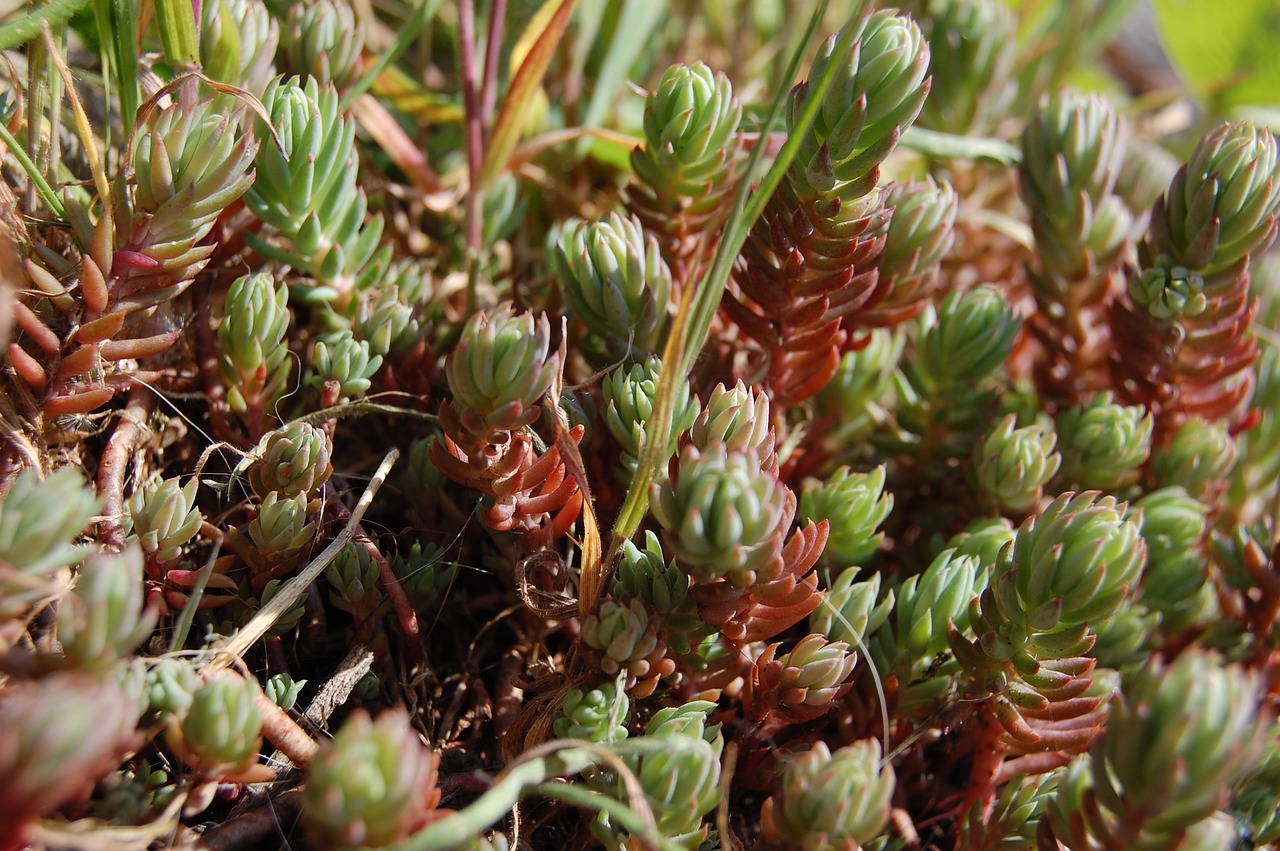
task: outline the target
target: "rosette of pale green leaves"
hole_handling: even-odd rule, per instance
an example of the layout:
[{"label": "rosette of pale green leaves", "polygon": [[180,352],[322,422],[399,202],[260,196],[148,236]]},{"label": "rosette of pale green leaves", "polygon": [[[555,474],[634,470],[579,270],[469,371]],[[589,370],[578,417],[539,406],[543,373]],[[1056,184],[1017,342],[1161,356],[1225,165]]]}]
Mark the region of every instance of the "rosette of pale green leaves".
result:
[{"label": "rosette of pale green leaves", "polygon": [[135,731],[141,710],[140,702],[117,679],[62,672],[36,680],[11,680],[0,691],[0,807],[0,842],[15,849],[28,845],[23,839],[28,823],[75,799],[89,794],[95,781],[117,766],[122,756],[137,746]]},{"label": "rosette of pale green leaves", "polygon": [[144,608],[144,568],[140,549],[134,544],[117,553],[97,553],[85,561],[80,570],[73,590],[59,602],[57,617],[57,637],[66,658],[79,670],[106,670],[127,657],[149,636],[156,620],[156,611]]},{"label": "rosette of pale green leaves", "polygon": [[[908,577],[897,590],[893,622],[894,628],[892,638],[877,633],[877,641],[894,655],[905,653],[909,664],[928,659],[946,650],[948,623],[954,622],[959,630],[967,629],[969,603],[981,589],[977,584],[979,576],[979,562],[974,556],[960,555],[948,548],[932,561],[923,573]],[[897,664],[898,660],[890,658],[890,663]]]},{"label": "rosette of pale green leaves", "polygon": [[630,711],[630,702],[624,690],[618,688],[615,683],[609,682],[587,691],[577,688],[570,689],[565,695],[559,716],[552,726],[558,737],[601,743],[622,741],[629,736],[627,727]]},{"label": "rosette of pale green leaves", "polygon": [[945,546],[954,549],[959,556],[974,556],[978,561],[981,572],[977,583],[978,587],[985,587],[1003,548],[1014,539],[1016,533],[1014,525],[1006,518],[981,518],[972,522],[962,531],[953,536]]},{"label": "rosette of pale green leaves", "polygon": [[1038,515],[1030,517],[1020,526],[1011,546],[1002,552],[992,584],[1002,615],[1011,622],[1041,632],[1050,632],[1100,620],[1115,612],[1138,581],[1146,561],[1146,549],[1138,524],[1125,518],[1126,505],[1096,492],[1062,494]]},{"label": "rosette of pale green leaves", "polygon": [[879,276],[890,281],[885,299],[875,310],[875,315],[885,317],[883,324],[891,326],[913,314],[934,287],[939,262],[949,253],[954,242],[954,224],[958,208],[958,196],[949,183],[928,176],[919,180],[913,179],[894,184],[886,193],[885,204],[892,211],[879,264]]},{"label": "rosette of pale green leaves", "polygon": [[1005,511],[1023,513],[1031,511],[1043,495],[1043,488],[1056,473],[1061,461],[1061,455],[1055,451],[1057,437],[1051,426],[1039,423],[1016,428],[1016,414],[1010,414],[995,427],[974,450],[974,476],[978,491],[983,500]]},{"label": "rosette of pale green leaves", "polygon": [[306,494],[301,493],[285,498],[274,492],[269,494],[259,507],[257,516],[248,524],[247,533],[259,569],[280,567],[285,568],[295,566],[304,548],[314,539],[316,532],[315,524],[308,521],[309,506]]},{"label": "rosette of pale green leaves", "polygon": [[1207,310],[1209,302],[1205,292],[1205,280],[1201,275],[1183,266],[1169,266],[1159,262],[1154,266],[1143,270],[1138,274],[1129,277],[1127,288],[1130,298],[1134,304],[1144,308],[1155,319],[1164,324],[1176,323],[1184,317],[1197,317]]},{"label": "rosette of pale green leaves", "polygon": [[1011,93],[1010,76],[1016,55],[1016,19],[1009,6],[1000,0],[936,0],[921,4],[927,12],[921,24],[930,48],[929,71],[932,87],[920,115],[920,124],[933,130],[961,134],[985,131],[1006,105]]},{"label": "rosette of pale green leaves", "polygon": [[381,285],[375,291],[377,295],[363,300],[357,309],[353,329],[360,340],[366,343],[376,356],[402,358],[409,354],[418,344],[426,339],[429,326],[420,318],[423,305],[416,303],[402,301],[396,290],[389,286]]},{"label": "rosette of pale green leaves", "polygon": [[435,785],[438,757],[423,745],[418,734],[411,728],[409,715],[402,709],[386,710],[373,722],[362,709],[352,714],[333,738],[320,749],[309,768],[303,794],[303,826],[311,842],[321,849],[339,849],[363,846],[382,847],[404,839],[423,822],[440,795]]},{"label": "rosette of pale green leaves", "polygon": [[1219,614],[1218,600],[1209,576],[1208,561],[1200,546],[1207,524],[1208,508],[1179,487],[1166,487],[1150,492],[1134,503],[1131,513],[1141,524],[1143,538],[1147,545],[1148,557],[1140,599],[1146,607],[1162,613],[1164,623],[1173,629],[1187,628],[1207,623]]},{"label": "rosette of pale green leaves", "polygon": [[284,393],[290,372],[289,352],[285,339],[290,320],[287,290],[284,284],[277,285],[269,273],[242,276],[233,282],[226,296],[224,318],[218,328],[219,366],[227,393],[227,401],[232,410],[242,414],[252,411],[262,412]]},{"label": "rosette of pale green leaves", "polygon": [[264,693],[271,702],[286,711],[292,709],[296,704],[302,689],[306,684],[307,680],[295,681],[289,673],[281,673],[270,677],[264,685]]},{"label": "rosette of pale green leaves", "polygon": [[774,476],[761,473],[760,462],[754,454],[731,450],[717,441],[701,451],[690,444],[681,452],[674,481],[652,484],[651,499],[653,514],[666,533],[666,542],[678,565],[696,581],[707,582],[723,577],[736,587],[747,587],[760,580],[769,581],[780,568],[781,537],[788,531],[780,526],[789,515],[788,502],[795,498]]},{"label": "rosette of pale green leaves", "polygon": [[369,344],[364,341],[356,340],[349,330],[344,330],[328,341],[321,340],[316,343],[311,366],[315,384],[322,387],[330,382],[337,383],[339,400],[344,401],[365,394],[372,385],[372,378],[382,364],[383,358],[379,355],[371,353]]},{"label": "rosette of pale green leaves", "polygon": [[832,583],[822,602],[809,617],[809,626],[812,632],[822,634],[830,640],[843,642],[855,647],[867,636],[876,632],[893,610],[894,594],[889,590],[884,600],[878,600],[881,586],[881,574],[873,573],[866,580],[858,581],[859,568],[843,570]]},{"label": "rosette of pale green leaves", "polygon": [[[709,701],[694,701],[680,706],[661,709],[651,718],[644,731],[643,742],[661,745],[628,754],[626,759],[638,782],[652,811],[658,833],[683,848],[697,849],[708,831],[701,822],[714,809],[719,798],[720,758],[723,742],[718,725],[706,725],[706,717],[716,706]],[[593,832],[611,848],[629,848],[618,829],[603,815],[593,826]],[[619,794],[626,795],[619,783]]]},{"label": "rosette of pale green leaves", "polygon": [[379,581],[380,569],[366,548],[358,543],[350,543],[340,551],[325,569],[325,576],[331,587],[329,600],[335,607],[350,614],[358,620],[368,617],[376,610],[383,600],[383,594]]},{"label": "rosette of pale green leaves", "polygon": [[603,220],[568,225],[562,231],[552,258],[553,269],[564,292],[568,313],[602,342],[596,359],[602,364],[625,358],[638,358],[660,349],[662,336],[667,324],[668,306],[672,286],[671,273],[654,237],[646,235],[638,219],[613,213]]},{"label": "rosette of pale green leaves", "polygon": [[1180,486],[1195,498],[1212,500],[1221,487],[1225,485],[1235,463],[1237,455],[1235,441],[1225,423],[1217,422],[1210,423],[1198,418],[1192,418],[1179,427],[1167,445],[1157,447],[1152,451],[1151,468],[1156,484],[1161,487]]},{"label": "rosette of pale green leaves", "polygon": [[837,469],[825,483],[807,482],[800,495],[798,516],[802,522],[829,521],[829,535],[824,553],[824,561],[838,568],[865,564],[877,550],[884,536],[876,531],[892,510],[894,502],[892,494],[884,493],[886,467],[882,465],[866,473],[852,473],[847,466]]},{"label": "rosette of pale green leaves", "polygon": [[733,167],[732,154],[737,150],[732,141],[738,130],[742,109],[725,74],[714,72],[701,61],[688,65],[673,65],[666,70],[646,101],[643,125],[646,144],[633,150],[631,159],[636,175],[652,190],[686,197],[694,204],[705,195],[709,187],[723,179],[725,172]]},{"label": "rosette of pale green leaves", "polygon": [[881,749],[878,740],[868,739],[841,748],[833,753],[823,741],[816,742],[809,750],[788,759],[774,796],[766,802],[762,818],[765,836],[784,848],[808,851],[840,851],[855,843],[854,847],[866,845],[881,834],[888,822],[895,779],[892,764],[881,761]]},{"label": "rosette of pale green leaves", "polygon": [[330,458],[330,440],[327,434],[305,422],[294,421],[270,433],[261,441],[247,472],[247,479],[253,491],[261,500],[273,492],[288,498],[300,493],[310,496],[322,487],[332,473]]},{"label": "rosette of pale green leaves", "polygon": [[391,562],[392,569],[411,604],[416,611],[423,612],[434,609],[444,596],[449,592],[457,574],[458,564],[445,558],[444,551],[435,545],[414,543],[407,552],[398,552]]},{"label": "rosette of pale green leaves", "polygon": [[1167,842],[1215,813],[1226,791],[1247,775],[1261,756],[1259,745],[1263,728],[1258,710],[1259,686],[1255,676],[1204,653],[1189,650],[1168,665],[1156,659],[1142,669],[1113,703],[1106,731],[1091,754],[1092,779],[1097,800],[1108,814],[1106,833],[1132,848],[1137,841]]},{"label": "rosette of pale green leaves", "polygon": [[[832,36],[822,45],[811,67],[810,80],[820,79],[831,63],[839,64],[814,122],[801,144],[789,173],[800,197],[827,197],[858,198],[871,191],[878,181],[878,165],[895,148],[902,131],[915,120],[929,90],[926,80],[930,48],[914,20],[885,10],[866,17],[858,16],[846,26],[860,31],[853,48],[837,53],[838,36]],[[787,116],[789,128],[795,125],[811,94],[808,83],[797,86],[790,95]]]},{"label": "rosette of pale green leaves", "polygon": [[1149,454],[1154,421],[1150,413],[1140,406],[1125,406],[1114,403],[1110,393],[1100,393],[1084,405],[1069,408],[1057,417],[1056,426],[1062,458],[1061,478],[1071,486],[1081,489],[1094,489],[1115,493],[1135,483]]},{"label": "rosette of pale green leaves", "polygon": [[0,620],[18,617],[39,600],[56,592],[53,580],[57,573],[83,559],[86,551],[73,543],[99,509],[99,500],[73,468],[62,468],[43,479],[34,471],[24,472],[15,479],[6,497],[0,504],[0,561],[10,569],[0,574]]},{"label": "rosette of pale green leaves", "polygon": [[655,624],[651,623],[649,612],[639,599],[632,599],[624,604],[610,599],[601,604],[597,613],[587,619],[582,628],[581,639],[586,645],[600,651],[602,657],[600,665],[605,674],[613,675],[623,670],[637,677],[645,677],[649,672],[648,659],[660,648]]},{"label": "rosette of pale green leaves", "polygon": [[189,710],[195,693],[200,687],[202,680],[192,664],[186,660],[172,657],[164,657],[146,671],[145,690],[148,714],[164,718],[172,716],[181,719]]},{"label": "rosette of pale green leaves", "polygon": [[257,178],[245,201],[252,212],[292,243],[291,249],[279,248],[250,233],[245,236],[257,251],[306,272],[323,285],[309,291],[308,296],[325,301],[344,301],[380,244],[382,220],[376,217],[366,222],[367,201],[357,182],[358,174],[354,137],[354,123],[340,112],[337,92],[331,84],[320,85],[313,77],[303,84],[297,78],[277,79],[269,85],[261,100],[281,145],[262,145],[255,161]]},{"label": "rosette of pale green leaves", "polygon": [[265,4],[258,0],[207,0],[201,7],[200,44],[203,71],[212,79],[239,87],[257,96],[262,94],[271,78],[275,75],[274,60],[279,39],[279,28]]},{"label": "rosette of pale green leaves", "polygon": [[1022,137],[1023,159],[1019,171],[1022,194],[1031,210],[1032,227],[1041,264],[1052,277],[1037,280],[1037,285],[1052,286],[1054,297],[1065,298],[1068,284],[1114,262],[1127,243],[1133,221],[1127,207],[1113,191],[1125,150],[1125,130],[1119,115],[1104,97],[1065,90],[1049,97],[1033,112]]},{"label": "rosette of pale green leaves", "polygon": [[196,101],[194,83],[179,88],[176,103],[151,112],[146,124],[140,127],[133,153],[133,172],[136,182],[131,204],[116,222],[117,232],[130,248],[155,262],[155,267],[129,270],[129,283],[118,285],[128,304],[139,308],[167,301],[183,289],[208,260],[216,245],[204,242],[218,215],[248,191],[254,179],[251,167],[258,144],[251,136],[237,132],[236,119],[206,100]]},{"label": "rosette of pale green leaves", "polygon": [[[604,406],[603,417],[607,428],[622,450],[620,477],[628,482],[638,463],[645,439],[645,426],[651,417],[661,372],[661,361],[651,356],[642,364],[635,364],[627,369],[616,369],[605,378],[601,386]],[[681,380],[671,427],[670,449],[674,449],[680,434],[693,424],[699,412],[698,402],[689,391],[687,380]]]},{"label": "rosette of pale green leaves", "polygon": [[188,709],[181,719],[171,721],[166,733],[166,740],[182,760],[202,774],[212,777],[236,775],[245,772],[256,763],[262,744],[262,718],[255,701],[259,690],[256,683],[233,676],[224,676],[205,682],[195,691]]},{"label": "rosette of pale green leaves", "polygon": [[755,454],[763,465],[773,457],[773,437],[769,398],[765,392],[750,388],[740,379],[731,389],[720,383],[713,389],[706,405],[696,418],[689,432],[690,443],[699,449],[706,449],[717,443],[722,443],[731,451]]},{"label": "rosette of pale green leaves", "polygon": [[1201,139],[1186,166],[1177,172],[1167,192],[1153,209],[1147,263],[1166,257],[1168,266],[1181,266],[1207,274],[1229,266],[1247,256],[1266,249],[1276,235],[1275,217],[1280,207],[1280,155],[1273,132],[1248,122],[1221,124]]},{"label": "rosette of pale green leaves", "polygon": [[833,424],[829,440],[835,448],[847,452],[867,437],[885,417],[883,403],[892,386],[905,343],[905,336],[883,328],[868,330],[864,336],[865,346],[859,350],[846,352],[842,355],[835,375],[813,400],[817,414]]},{"label": "rosette of pale green leaves", "polygon": [[446,361],[445,371],[459,417],[467,429],[478,434],[512,431],[534,422],[539,414],[538,403],[547,391],[560,367],[558,355],[550,351],[550,324],[545,316],[536,317],[527,312],[517,314],[509,303],[475,314],[464,327],[459,343]]},{"label": "rosette of pale green leaves", "polygon": [[960,825],[961,835],[974,847],[1035,847],[1037,826],[1057,787],[1060,777],[1056,773],[1023,776],[1004,785],[994,803],[994,807],[989,814],[984,814],[981,804],[976,804],[964,814]]},{"label": "rosette of pale green leaves", "polygon": [[712,630],[698,618],[695,605],[689,594],[690,578],[675,565],[666,563],[658,538],[654,532],[646,531],[645,549],[641,550],[628,540],[622,546],[621,557],[611,590],[612,595],[618,600],[638,600],[655,613],[661,622],[665,639],[677,653],[689,654],[692,642],[705,636]]},{"label": "rosette of pale green leaves", "polygon": [[293,5],[290,9],[285,23],[283,43],[285,56],[290,70],[298,75],[310,77],[322,84],[331,83],[340,91],[347,89],[360,74],[365,32],[353,6],[333,0],[308,0]]},{"label": "rosette of pale green leaves", "polygon": [[782,717],[799,721],[810,720],[828,711],[833,701],[848,689],[848,681],[856,665],[857,656],[845,642],[828,640],[824,635],[815,633],[800,639],[790,651],[779,656],[775,654],[779,645],[770,645],[757,661],[748,698],[748,713],[761,719],[775,710]]},{"label": "rosette of pale green leaves", "polygon": [[183,486],[178,479],[157,478],[135,492],[127,504],[132,520],[133,532],[151,562],[158,565],[172,564],[180,558],[183,548],[193,540],[199,531],[204,518],[195,504],[198,481],[194,476]]}]

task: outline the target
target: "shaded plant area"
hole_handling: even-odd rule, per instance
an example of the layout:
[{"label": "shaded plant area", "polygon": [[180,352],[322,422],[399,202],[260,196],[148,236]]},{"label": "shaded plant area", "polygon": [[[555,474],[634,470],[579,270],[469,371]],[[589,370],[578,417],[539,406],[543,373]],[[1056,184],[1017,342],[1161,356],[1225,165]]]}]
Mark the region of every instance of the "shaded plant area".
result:
[{"label": "shaded plant area", "polygon": [[1170,69],[1156,74],[1130,56],[1152,23],[1111,0],[804,0],[445,2],[51,0],[0,22],[0,345],[0,848],[584,849],[722,851],[1229,850],[1280,845],[1280,256],[1273,251],[1280,213],[1278,22],[1262,3],[1152,2]]}]

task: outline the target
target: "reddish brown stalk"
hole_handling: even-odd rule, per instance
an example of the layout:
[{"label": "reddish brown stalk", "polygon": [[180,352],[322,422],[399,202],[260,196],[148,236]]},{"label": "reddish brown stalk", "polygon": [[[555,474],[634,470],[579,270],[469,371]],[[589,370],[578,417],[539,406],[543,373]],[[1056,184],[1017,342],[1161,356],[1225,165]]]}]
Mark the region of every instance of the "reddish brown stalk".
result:
[{"label": "reddish brown stalk", "polygon": [[124,514],[124,482],[130,457],[134,454],[149,431],[147,422],[155,407],[155,396],[144,387],[135,387],[130,393],[117,425],[110,438],[98,470],[98,491],[103,500],[103,518],[99,525],[99,538],[104,544],[118,549],[124,546],[123,518]]}]

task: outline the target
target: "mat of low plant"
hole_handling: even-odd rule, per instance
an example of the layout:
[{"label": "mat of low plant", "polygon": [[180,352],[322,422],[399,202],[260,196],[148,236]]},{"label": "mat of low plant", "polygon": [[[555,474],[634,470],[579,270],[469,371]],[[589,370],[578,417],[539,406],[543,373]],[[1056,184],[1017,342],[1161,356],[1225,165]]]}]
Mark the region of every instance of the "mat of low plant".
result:
[{"label": "mat of low plant", "polygon": [[1280,843],[1280,256],[1272,252],[1280,214],[1280,21],[1268,0],[905,0],[900,9],[864,0],[301,1],[54,0],[16,10],[0,28],[0,345],[0,848],[754,849],[758,851],[1261,848]]}]

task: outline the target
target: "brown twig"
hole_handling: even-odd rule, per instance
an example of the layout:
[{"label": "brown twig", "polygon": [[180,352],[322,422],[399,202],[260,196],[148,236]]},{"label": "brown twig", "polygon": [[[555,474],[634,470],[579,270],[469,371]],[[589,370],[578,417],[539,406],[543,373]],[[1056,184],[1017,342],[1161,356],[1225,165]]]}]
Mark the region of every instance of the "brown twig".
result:
[{"label": "brown twig", "polygon": [[130,393],[120,419],[107,445],[98,470],[98,491],[103,501],[103,518],[99,525],[99,537],[104,544],[118,549],[124,546],[123,516],[124,512],[124,482],[129,461],[148,431],[147,422],[155,407],[155,396],[143,387],[135,387]]},{"label": "brown twig", "polygon": [[276,796],[263,796],[258,806],[230,819],[208,831],[202,838],[201,846],[209,851],[232,851],[253,846],[273,834],[282,834],[282,827],[294,819],[300,809],[301,793],[297,790],[291,790]]}]

